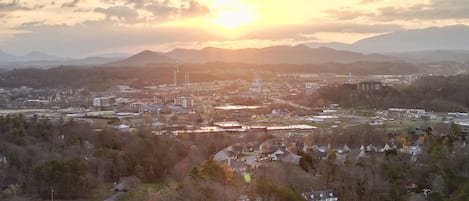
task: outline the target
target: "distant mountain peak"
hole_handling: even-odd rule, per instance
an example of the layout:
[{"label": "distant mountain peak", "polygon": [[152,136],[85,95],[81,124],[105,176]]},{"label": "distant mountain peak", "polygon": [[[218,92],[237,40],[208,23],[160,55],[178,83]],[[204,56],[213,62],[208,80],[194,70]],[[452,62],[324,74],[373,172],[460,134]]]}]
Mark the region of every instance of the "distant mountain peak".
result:
[{"label": "distant mountain peak", "polygon": [[431,27],[420,29],[404,30],[366,38],[354,43],[347,48],[354,51],[365,52],[402,52],[417,51],[440,50],[469,49],[469,38],[466,37],[469,35],[469,26],[459,24],[455,25],[440,27]]},{"label": "distant mountain peak", "polygon": [[150,50],[144,50],[140,52],[133,56],[140,55],[150,55],[155,54],[159,54],[161,53]]},{"label": "distant mountain peak", "polygon": [[127,66],[143,66],[152,64],[167,63],[171,63],[175,62],[175,60],[163,54],[164,53],[157,52],[150,50],[145,50],[141,52],[140,52],[125,59],[120,61],[113,62],[106,65]]}]

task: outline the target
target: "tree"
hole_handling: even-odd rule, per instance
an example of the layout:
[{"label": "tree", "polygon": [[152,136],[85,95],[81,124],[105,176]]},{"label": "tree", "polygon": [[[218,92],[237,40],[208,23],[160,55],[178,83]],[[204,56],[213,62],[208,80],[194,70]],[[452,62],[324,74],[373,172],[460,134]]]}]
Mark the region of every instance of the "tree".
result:
[{"label": "tree", "polygon": [[300,166],[304,171],[308,172],[315,169],[314,163],[316,163],[311,155],[300,150],[299,149],[298,156],[299,154],[301,156],[300,161]]},{"label": "tree", "polygon": [[469,181],[468,181],[463,185],[465,186],[460,187],[458,191],[455,194],[450,200],[453,201],[465,201],[469,200]]}]

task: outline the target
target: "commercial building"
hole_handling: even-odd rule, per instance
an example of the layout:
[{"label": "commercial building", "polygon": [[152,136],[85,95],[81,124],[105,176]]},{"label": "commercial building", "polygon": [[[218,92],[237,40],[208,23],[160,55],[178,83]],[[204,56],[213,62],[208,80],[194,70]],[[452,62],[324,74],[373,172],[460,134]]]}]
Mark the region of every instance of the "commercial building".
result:
[{"label": "commercial building", "polygon": [[364,92],[373,91],[377,91],[381,89],[382,89],[383,84],[381,82],[377,81],[365,81],[358,83],[357,88],[360,91]]},{"label": "commercial building", "polygon": [[194,106],[194,102],[192,97],[176,97],[174,101],[174,105],[178,105],[183,107],[185,108],[192,107]]},{"label": "commercial building", "polygon": [[98,108],[96,109],[101,109],[112,106],[112,105],[116,103],[116,97],[112,96],[107,96],[109,97],[97,97],[93,98],[93,107]]}]

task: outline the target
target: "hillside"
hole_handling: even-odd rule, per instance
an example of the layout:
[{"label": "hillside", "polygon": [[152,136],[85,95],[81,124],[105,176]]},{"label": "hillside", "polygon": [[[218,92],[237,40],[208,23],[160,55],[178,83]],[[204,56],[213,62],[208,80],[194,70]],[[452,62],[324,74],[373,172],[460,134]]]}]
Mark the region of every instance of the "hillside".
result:
[{"label": "hillside", "polygon": [[171,63],[175,62],[175,60],[169,57],[168,57],[161,53],[148,50],[146,50],[139,53],[129,57],[123,60],[118,61],[106,64],[106,65],[117,66],[143,66],[152,64]]},{"label": "hillside", "polygon": [[113,65],[143,65],[155,63],[167,63],[175,61],[183,63],[208,63],[215,62],[238,63],[261,64],[316,64],[333,62],[340,63],[351,63],[359,61],[393,61],[397,60],[395,57],[375,54],[369,55],[346,51],[340,51],[329,48],[310,48],[303,45],[297,46],[275,46],[263,48],[255,48],[239,49],[235,50],[209,47],[198,50],[192,49],[176,49],[170,52],[162,54],[150,51],[144,51],[126,59],[112,64]]}]

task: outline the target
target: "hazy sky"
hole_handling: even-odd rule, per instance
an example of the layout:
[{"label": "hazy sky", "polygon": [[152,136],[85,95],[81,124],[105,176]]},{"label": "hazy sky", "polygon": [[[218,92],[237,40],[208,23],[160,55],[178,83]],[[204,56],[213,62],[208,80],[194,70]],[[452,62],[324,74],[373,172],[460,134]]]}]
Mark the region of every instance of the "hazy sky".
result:
[{"label": "hazy sky", "polygon": [[290,45],[311,42],[341,42],[350,43],[366,37],[399,30],[458,24],[469,24],[469,0],[428,0],[424,1],[410,0],[241,0],[0,0],[0,49],[9,53],[22,54],[35,50],[62,56],[86,56],[100,53],[119,52],[137,52],[144,49],[164,51],[178,47],[185,48],[199,48],[207,46],[225,47],[229,48],[258,47],[280,44]]}]

